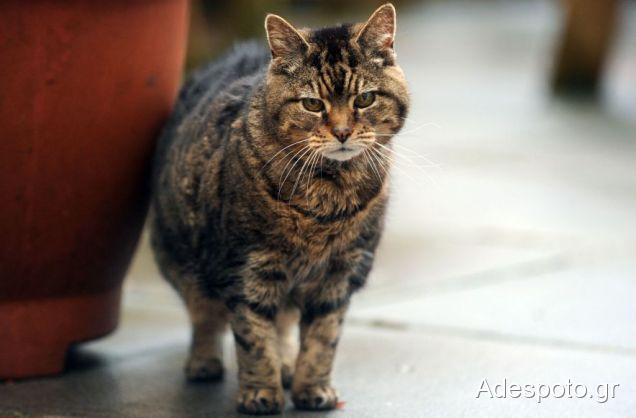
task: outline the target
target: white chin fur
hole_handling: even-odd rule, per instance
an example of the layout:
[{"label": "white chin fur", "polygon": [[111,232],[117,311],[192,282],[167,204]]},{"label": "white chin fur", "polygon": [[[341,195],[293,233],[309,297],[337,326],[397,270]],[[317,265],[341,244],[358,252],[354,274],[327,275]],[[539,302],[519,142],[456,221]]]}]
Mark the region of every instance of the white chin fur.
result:
[{"label": "white chin fur", "polygon": [[344,149],[346,150],[339,149],[329,152],[324,152],[324,156],[330,159],[338,161],[346,161],[355,157],[364,151],[361,147],[357,149]]}]

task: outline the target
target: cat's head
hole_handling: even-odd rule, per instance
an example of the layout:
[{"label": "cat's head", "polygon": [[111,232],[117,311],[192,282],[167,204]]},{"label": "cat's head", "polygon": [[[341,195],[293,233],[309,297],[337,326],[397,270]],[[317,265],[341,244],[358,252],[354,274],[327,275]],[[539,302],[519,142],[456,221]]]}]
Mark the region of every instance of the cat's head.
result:
[{"label": "cat's head", "polygon": [[281,17],[271,14],[264,20],[272,56],[266,80],[266,105],[277,136],[290,143],[302,141],[313,150],[332,160],[345,161],[356,157],[366,149],[386,143],[403,125],[409,104],[408,93],[403,73],[395,61],[394,42],[396,23],[395,9],[390,3],[377,9],[365,23],[354,24],[314,30],[308,29],[297,29]]}]

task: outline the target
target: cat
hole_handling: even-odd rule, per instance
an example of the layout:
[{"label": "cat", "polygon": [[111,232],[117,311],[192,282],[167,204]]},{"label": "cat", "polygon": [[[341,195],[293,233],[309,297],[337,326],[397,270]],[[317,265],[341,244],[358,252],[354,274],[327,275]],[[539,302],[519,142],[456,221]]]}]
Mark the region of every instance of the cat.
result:
[{"label": "cat", "polygon": [[[410,104],[403,71],[396,63],[394,44],[396,21],[394,6],[387,4],[377,9],[365,23],[311,30],[297,29],[278,15],[267,15],[265,22],[269,50],[254,43],[241,44],[221,58],[195,73],[182,88],[173,112],[159,140],[153,171],[153,196],[151,204],[151,243],[161,272],[181,296],[187,308],[194,332],[185,372],[191,380],[211,380],[223,377],[222,336],[229,323],[234,336],[239,370],[238,412],[252,414],[275,414],[284,409],[284,389],[291,386],[293,405],[304,410],[326,410],[335,408],[339,398],[330,381],[333,360],[350,296],[365,284],[381,234],[388,195],[388,169],[391,138],[402,128]],[[300,327],[300,348],[292,330]]]}]

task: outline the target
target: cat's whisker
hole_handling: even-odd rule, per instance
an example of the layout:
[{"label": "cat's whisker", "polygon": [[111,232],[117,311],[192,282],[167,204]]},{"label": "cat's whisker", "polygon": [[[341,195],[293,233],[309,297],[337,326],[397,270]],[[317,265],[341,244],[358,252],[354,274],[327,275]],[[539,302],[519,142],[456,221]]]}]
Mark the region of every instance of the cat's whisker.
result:
[{"label": "cat's whisker", "polygon": [[[311,181],[311,174],[314,163],[318,158],[319,154],[318,153],[314,151],[311,155],[309,159],[309,163],[307,173],[305,184],[305,189],[308,190],[310,179]],[[302,185],[302,177],[300,181]]]},{"label": "cat's whisker", "polygon": [[[289,160],[285,166],[284,169],[289,165],[295,156],[296,154],[295,155],[293,150],[287,153],[282,157],[280,159],[281,165],[290,155],[294,154]],[[281,178],[283,176],[284,170],[283,170],[281,174]],[[301,150],[304,149],[303,147]]]},{"label": "cat's whisker", "polygon": [[439,125],[435,123],[426,123],[415,127],[399,133],[405,135],[411,134],[415,132],[417,132],[423,129],[424,128],[431,127],[436,129],[440,129],[443,128]]},{"label": "cat's whisker", "polygon": [[397,158],[399,158],[404,161],[409,165],[414,167],[422,171],[426,168],[439,168],[439,165],[436,164],[429,160],[425,157],[418,154],[418,157],[426,160],[429,165],[425,166],[420,165],[407,156],[397,152],[389,147],[379,143],[376,144],[381,147],[390,153]]},{"label": "cat's whisker", "polygon": [[365,149],[363,153],[368,162],[369,165],[376,174],[378,179],[381,184],[382,182],[382,177],[379,172],[378,169],[370,157],[370,153],[369,149]]},{"label": "cat's whisker", "polygon": [[[259,172],[260,173],[265,169],[267,165],[271,163],[278,155],[287,149],[295,145],[296,145],[307,142],[313,139],[311,138],[313,137],[308,137],[308,138],[298,141],[295,142],[286,146],[280,150],[265,163],[264,164]],[[292,150],[284,156],[281,158],[283,159],[292,152],[294,151]]]},{"label": "cat's whisker", "polygon": [[[289,176],[293,171],[294,168],[298,163],[308,152],[312,151],[311,147],[307,146],[303,147],[304,152],[299,156],[297,157],[298,154],[294,155],[290,161],[290,162],[295,159],[296,159],[291,167],[287,173],[287,174],[284,179],[279,185],[278,195],[278,199],[280,199],[280,195],[283,187],[286,181]],[[281,178],[284,174],[284,170],[281,176]],[[290,196],[290,201],[292,196],[293,192]]]},{"label": "cat's whisker", "polygon": [[280,175],[279,181],[280,183],[280,181],[284,175],[288,167],[297,156],[309,146],[306,145],[302,147],[300,148],[302,149],[295,151],[297,152],[292,151],[283,158],[286,158],[289,154],[293,154],[292,156],[286,164],[281,172],[281,177]]},{"label": "cat's whisker", "polygon": [[403,169],[393,162],[389,155],[385,155],[379,150],[372,147],[373,154],[372,152],[373,157],[378,163],[382,169],[385,174],[385,176],[389,176],[392,168],[393,167],[412,181],[418,185],[422,184],[410,175]]},{"label": "cat's whisker", "polygon": [[[427,163],[427,165],[421,167],[432,168],[441,168],[440,164],[434,162],[425,156],[407,147],[393,142],[392,146],[399,148],[411,154],[412,155],[406,156],[407,155],[402,155],[403,158],[409,158],[420,159]],[[391,151],[395,153],[395,149]],[[415,163],[415,161],[412,162]]]},{"label": "cat's whisker", "polygon": [[290,167],[289,166],[297,161],[297,157],[304,151],[308,148],[308,146],[304,146],[299,150],[292,155],[281,172],[280,174],[279,181],[279,189],[278,196],[280,199],[280,195],[282,187],[284,183],[283,177],[285,177],[285,181],[286,179],[285,174],[286,174],[289,167],[289,173],[287,174],[288,176],[291,172],[291,168],[292,170],[294,166]]},{"label": "cat's whisker", "polygon": [[376,133],[375,136],[407,136],[420,131],[425,128],[431,127],[437,129],[442,129],[442,126],[436,123],[432,122],[423,123],[416,126],[408,129],[394,133]]},{"label": "cat's whisker", "polygon": [[321,162],[322,157],[322,153],[318,152],[317,151],[317,155],[316,160],[314,164],[314,167],[312,167],[312,179],[314,175],[319,162]]},{"label": "cat's whisker", "polygon": [[[423,168],[415,164],[411,160],[404,156],[396,152],[390,148],[378,143],[377,145],[382,148],[376,148],[376,151],[381,151],[381,154],[385,154],[386,157],[393,163],[397,165],[397,163],[406,162],[407,166],[411,166],[417,168],[423,172]],[[428,173],[423,173],[426,175]]]},{"label": "cat's whisker", "polygon": [[309,189],[310,183],[314,175],[316,166],[322,154],[318,152],[314,152],[314,157],[313,164],[311,164],[308,171],[307,180],[305,184],[305,191],[307,202],[307,206],[309,207],[310,206],[309,197]]},{"label": "cat's whisker", "polygon": [[[421,185],[415,178],[398,165],[395,159],[389,155],[382,152],[381,149],[375,148],[371,148],[377,155],[383,158],[391,163],[389,166],[394,167],[416,184]],[[423,173],[430,182],[431,180],[427,174]]]},{"label": "cat's whisker", "polygon": [[407,123],[420,124],[424,123],[429,124],[435,124],[435,122],[426,122],[419,120],[417,120],[411,117],[405,117],[397,116],[397,118],[399,118],[406,122]]},{"label": "cat's whisker", "polygon": [[375,153],[371,153],[372,156],[381,168],[386,176],[390,175],[391,163],[384,159],[380,157]]},{"label": "cat's whisker", "polygon": [[418,186],[422,184],[398,165],[392,162],[389,157],[383,154],[379,150],[373,149],[374,153],[376,157],[380,161],[385,172],[388,173],[390,172],[391,168],[394,168]]},{"label": "cat's whisker", "polygon": [[[420,167],[433,168],[440,168],[440,165],[434,162],[425,156],[420,154],[412,149],[400,144],[394,143],[392,145],[396,147],[400,148],[412,154],[411,156],[402,155],[389,148],[389,151],[396,154],[402,158],[408,160],[410,164],[419,166],[419,164],[409,158],[415,158],[423,160],[427,164]],[[397,134],[373,134],[373,136],[385,137],[396,136],[401,136],[401,133]],[[367,139],[367,135],[363,137],[357,137],[360,139]],[[388,148],[382,144],[378,143],[378,145]]]},{"label": "cat's whisker", "polygon": [[296,190],[299,180],[302,178],[303,172],[307,165],[314,155],[315,151],[311,148],[309,148],[310,153],[308,159],[307,157],[301,167],[300,171],[295,182],[294,183],[292,190],[289,196],[288,204],[290,204]]},{"label": "cat's whisker", "polygon": [[[425,185],[416,179],[420,179],[424,178],[430,185],[437,186],[438,184],[434,177],[422,167],[415,164],[407,164],[404,168],[400,165],[406,160],[398,160],[392,157],[392,156],[381,149],[377,149],[381,154],[385,154],[387,158],[392,158],[395,163],[394,165],[398,170],[417,184],[421,186]],[[412,175],[411,176],[405,168],[412,167],[417,169],[419,173],[422,177],[415,175],[415,179]],[[393,156],[400,155],[394,153]]]},{"label": "cat's whisker", "polygon": [[[412,154],[411,156],[408,156],[397,153],[401,158],[411,159],[408,157],[421,159],[428,163],[427,168],[440,168],[440,165],[414,150],[403,145],[392,142],[392,146],[400,148]],[[389,151],[396,153],[395,150],[389,148]],[[386,148],[388,148],[382,144],[377,144]],[[414,160],[410,162],[415,163]]]}]

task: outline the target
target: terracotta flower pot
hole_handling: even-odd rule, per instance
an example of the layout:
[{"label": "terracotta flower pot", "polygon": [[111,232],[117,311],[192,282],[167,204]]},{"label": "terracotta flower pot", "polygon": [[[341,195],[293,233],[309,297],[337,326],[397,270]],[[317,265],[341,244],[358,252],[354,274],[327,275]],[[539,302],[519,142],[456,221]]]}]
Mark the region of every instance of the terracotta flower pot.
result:
[{"label": "terracotta flower pot", "polygon": [[188,0],[102,1],[34,1],[4,1],[0,6],[0,226],[0,378],[17,378],[61,372],[68,345],[107,334],[117,326],[121,284],[140,233],[147,206],[147,176],[156,136],[172,105],[180,80],[187,34]]}]

